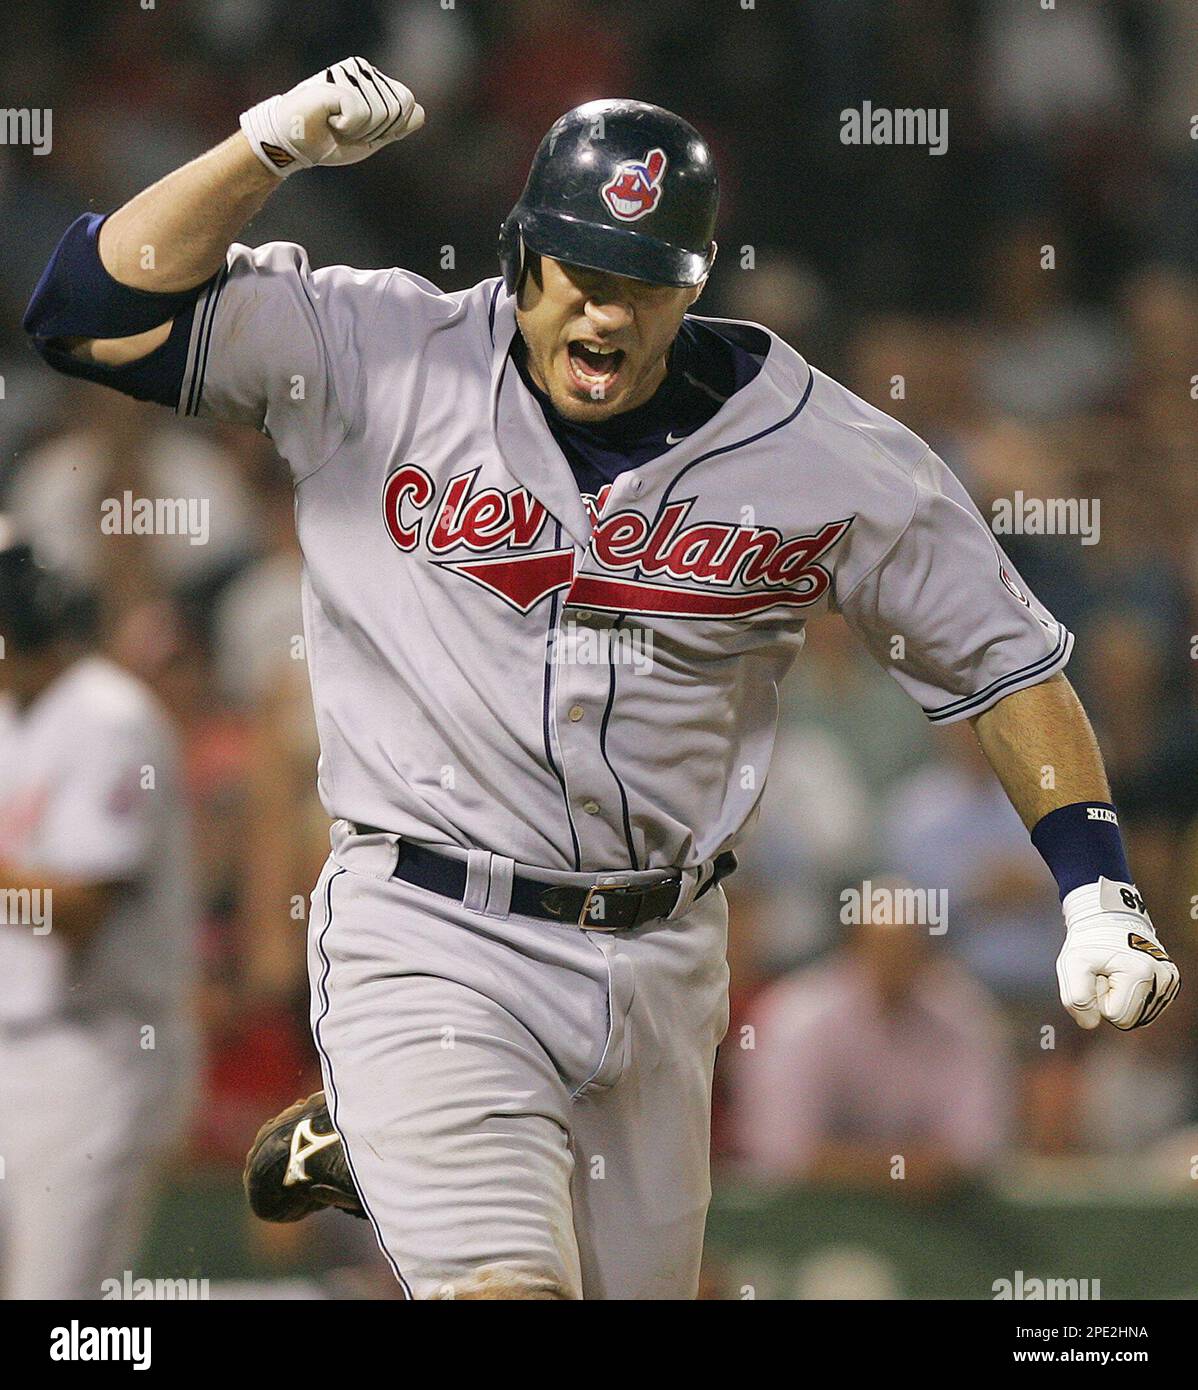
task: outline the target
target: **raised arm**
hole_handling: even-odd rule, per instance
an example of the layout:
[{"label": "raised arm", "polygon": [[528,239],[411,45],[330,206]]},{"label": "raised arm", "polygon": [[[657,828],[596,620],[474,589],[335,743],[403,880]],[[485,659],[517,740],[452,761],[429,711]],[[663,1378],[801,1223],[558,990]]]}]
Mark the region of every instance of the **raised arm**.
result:
[{"label": "raised arm", "polygon": [[[120,284],[142,291],[164,294],[190,290],[204,283],[220,269],[231,242],[279,184],[279,177],[266,169],[241,131],[202,156],[159,180],[106,219],[99,230],[98,249],[102,267]],[[78,359],[117,366],[140,359],[166,341],[172,321],[168,318],[160,325],[138,334],[117,338],[67,337],[64,343]]]},{"label": "raised arm", "polygon": [[[284,177],[315,164],[352,164],[421,127],[425,115],[409,90],[356,57],[324,70],[284,94],[270,97],[242,115],[241,130],[207,153],[158,181],[104,220],[81,218],[66,234],[32,301],[25,326],[42,343],[66,352],[75,361],[117,368],[142,359],[166,342],[175,316],[189,306],[190,296],[221,270],[231,243]],[[111,337],[96,328],[112,327]]]}]

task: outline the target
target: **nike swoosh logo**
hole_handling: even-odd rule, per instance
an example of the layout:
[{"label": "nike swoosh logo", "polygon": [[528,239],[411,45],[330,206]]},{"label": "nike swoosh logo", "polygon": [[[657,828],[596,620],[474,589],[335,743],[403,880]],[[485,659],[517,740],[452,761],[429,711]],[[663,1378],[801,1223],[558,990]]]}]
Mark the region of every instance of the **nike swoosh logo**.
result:
[{"label": "nike swoosh logo", "polygon": [[674,445],[689,437],[689,435],[675,436],[672,432],[668,432],[666,438],[667,445]]}]

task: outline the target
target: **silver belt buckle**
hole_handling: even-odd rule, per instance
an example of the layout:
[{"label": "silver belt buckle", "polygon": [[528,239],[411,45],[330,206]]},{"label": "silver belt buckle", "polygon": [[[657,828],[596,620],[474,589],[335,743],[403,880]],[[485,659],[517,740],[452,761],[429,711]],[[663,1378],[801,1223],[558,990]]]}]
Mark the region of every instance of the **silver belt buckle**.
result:
[{"label": "silver belt buckle", "polygon": [[627,891],[632,887],[627,881],[614,882],[592,885],[588,890],[578,917],[577,925],[591,930],[604,931],[614,931],[622,929],[614,926],[609,926],[588,921],[592,902],[596,893]]}]

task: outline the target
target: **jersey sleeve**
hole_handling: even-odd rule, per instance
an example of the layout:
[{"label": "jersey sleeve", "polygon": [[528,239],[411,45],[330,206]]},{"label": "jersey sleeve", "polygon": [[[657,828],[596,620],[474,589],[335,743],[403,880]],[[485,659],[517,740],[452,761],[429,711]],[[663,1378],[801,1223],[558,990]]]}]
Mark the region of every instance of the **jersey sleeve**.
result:
[{"label": "jersey sleeve", "polygon": [[887,551],[836,605],[875,658],[920,705],[931,722],[947,724],[978,715],[1014,691],[1037,684],[1063,668],[1070,655],[1074,638],[1029,591],[1003,552],[961,483],[931,450],[914,470],[915,498],[909,520]]},{"label": "jersey sleeve", "polygon": [[177,413],[253,425],[269,435],[298,480],[315,471],[336,452],[349,430],[362,377],[363,361],[391,271],[361,271],[340,265],[311,271],[306,252],[296,244],[275,242],[254,249],[235,243],[229,250],[225,269],[209,284],[195,306]]}]

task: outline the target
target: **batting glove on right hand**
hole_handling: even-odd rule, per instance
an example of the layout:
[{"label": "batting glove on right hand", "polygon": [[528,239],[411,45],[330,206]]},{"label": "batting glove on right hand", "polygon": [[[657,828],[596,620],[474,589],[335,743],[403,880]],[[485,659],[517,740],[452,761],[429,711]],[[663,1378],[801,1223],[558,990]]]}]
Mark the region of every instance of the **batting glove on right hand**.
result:
[{"label": "batting glove on right hand", "polygon": [[241,114],[240,125],[256,155],[268,169],[282,179],[298,169],[318,165],[346,165],[361,161],[385,146],[421,128],[425,113],[408,88],[386,76],[362,58],[354,57],[333,65],[283,94],[271,97]]},{"label": "batting glove on right hand", "polygon": [[1062,1003],[1081,1028],[1093,1029],[1104,1019],[1122,1031],[1151,1024],[1173,1000],[1180,987],[1179,971],[1161,946],[1142,899],[1134,886],[1103,879],[1073,890],[1063,900],[1067,934],[1056,965]]}]

